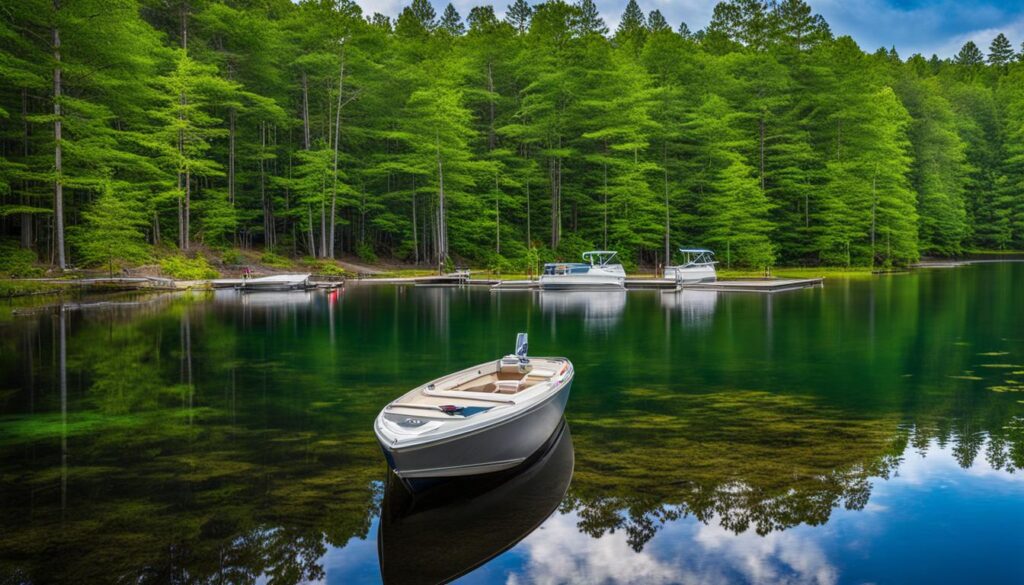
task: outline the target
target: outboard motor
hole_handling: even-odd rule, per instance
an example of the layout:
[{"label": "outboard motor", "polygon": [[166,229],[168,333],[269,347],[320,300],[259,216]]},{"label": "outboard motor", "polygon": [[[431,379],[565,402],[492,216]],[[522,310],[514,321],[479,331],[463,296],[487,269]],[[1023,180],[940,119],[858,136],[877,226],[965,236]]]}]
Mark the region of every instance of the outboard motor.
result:
[{"label": "outboard motor", "polygon": [[526,361],[528,348],[528,334],[524,332],[517,333],[515,355],[519,357],[521,361]]}]

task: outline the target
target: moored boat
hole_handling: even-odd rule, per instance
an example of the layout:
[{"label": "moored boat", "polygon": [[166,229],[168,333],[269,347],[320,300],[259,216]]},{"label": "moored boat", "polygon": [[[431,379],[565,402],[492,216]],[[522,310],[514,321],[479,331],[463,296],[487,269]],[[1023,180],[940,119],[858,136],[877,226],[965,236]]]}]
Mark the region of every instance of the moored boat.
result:
[{"label": "moored boat", "polygon": [[715,267],[714,253],[706,249],[694,249],[680,248],[679,252],[683,254],[684,259],[683,263],[675,266],[667,266],[664,271],[664,279],[675,280],[678,284],[686,284],[706,282],[714,282],[718,279]]},{"label": "moored boat", "polygon": [[245,291],[273,291],[304,290],[312,287],[309,281],[311,274],[285,274],[263,277],[243,279],[235,288]]},{"label": "moored boat", "polygon": [[624,288],[625,272],[621,264],[612,262],[618,253],[614,251],[589,251],[582,254],[584,262],[580,263],[551,263],[545,264],[543,273],[539,280],[540,287],[545,290],[568,290],[594,288],[605,288],[620,289]]},{"label": "moored boat", "polygon": [[375,419],[374,430],[391,470],[410,486],[443,478],[483,474],[510,469],[521,464],[540,449],[556,430],[568,398],[574,373],[571,361],[561,357],[527,357],[527,335],[520,332],[514,354],[447,375],[415,388],[387,405]]}]

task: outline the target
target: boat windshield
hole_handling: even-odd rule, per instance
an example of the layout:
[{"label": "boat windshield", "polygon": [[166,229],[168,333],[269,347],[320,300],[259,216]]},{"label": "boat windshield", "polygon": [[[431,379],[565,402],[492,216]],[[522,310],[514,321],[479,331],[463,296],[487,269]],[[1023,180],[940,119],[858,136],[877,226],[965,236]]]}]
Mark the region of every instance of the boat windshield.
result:
[{"label": "boat windshield", "polygon": [[582,274],[587,273],[590,268],[590,264],[576,263],[550,263],[544,265],[544,270],[543,274],[548,275]]},{"label": "boat windshield", "polygon": [[688,267],[691,266],[702,266],[713,265],[717,263],[714,259],[714,253],[706,249],[694,249],[680,248],[679,251],[683,256],[684,260],[683,265]]},{"label": "boat windshield", "polygon": [[609,264],[618,253],[615,251],[589,251],[582,254],[583,260],[592,266],[601,266]]}]

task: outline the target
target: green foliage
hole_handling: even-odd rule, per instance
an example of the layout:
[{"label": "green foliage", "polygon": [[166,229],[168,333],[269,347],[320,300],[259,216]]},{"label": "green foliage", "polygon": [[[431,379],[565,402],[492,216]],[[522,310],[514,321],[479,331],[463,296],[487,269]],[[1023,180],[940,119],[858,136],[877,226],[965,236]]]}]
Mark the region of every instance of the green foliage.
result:
[{"label": "green foliage", "polygon": [[269,266],[277,268],[287,268],[291,267],[292,263],[289,259],[270,250],[266,250],[261,255],[259,259],[260,263]]},{"label": "green foliage", "polygon": [[169,256],[160,260],[161,269],[163,273],[172,278],[179,280],[200,280],[217,278],[219,274],[206,260],[202,255],[197,254],[193,259],[182,255]]},{"label": "green foliage", "polygon": [[221,255],[221,260],[223,264],[230,265],[237,265],[243,262],[244,258],[238,250],[230,248],[223,251]]},{"label": "green foliage", "polygon": [[146,225],[146,221],[138,203],[131,198],[117,195],[108,183],[102,193],[83,213],[84,224],[73,234],[72,241],[75,245],[84,264],[105,267],[112,273],[115,265],[144,263],[150,255],[142,230]]},{"label": "green foliage", "polygon": [[35,265],[36,259],[35,253],[31,250],[20,248],[17,242],[9,240],[0,240],[0,277],[23,278],[40,276],[44,271]]},{"label": "green foliage", "polygon": [[346,271],[332,261],[328,260],[307,259],[307,264],[312,271],[316,274],[330,276],[342,276],[346,275]]},{"label": "green foliage", "polygon": [[[28,0],[14,3],[0,21],[0,237],[18,237],[41,258],[55,256],[50,234],[55,186],[61,184],[73,264],[135,263],[146,256],[138,247],[199,242],[216,249],[236,245],[332,259],[339,253],[407,259],[436,269],[453,258],[480,265],[516,261],[535,243],[574,260],[581,242],[619,250],[628,264],[654,264],[674,245],[712,245],[727,264],[773,264],[905,265],[921,255],[955,255],[967,248],[1003,249],[1024,246],[1023,65],[1005,35],[995,36],[986,54],[971,41],[952,59],[900,58],[894,48],[867,54],[848,37],[837,37],[805,0],[729,0],[717,3],[706,31],[673,30],[660,11],[628,0],[616,29],[610,32],[593,0],[509,3],[502,21],[491,6],[473,7],[463,19],[453,5],[413,0],[396,19],[364,14],[356,2],[185,2],[121,0],[62,3]],[[60,96],[53,83],[56,61],[50,39],[56,24],[62,40]],[[54,137],[58,121],[62,128],[60,169]],[[115,209],[128,213],[124,227],[113,226]],[[116,202],[96,198],[109,182]],[[115,246],[114,227],[132,236]]]},{"label": "green foliage", "polygon": [[357,256],[363,261],[371,264],[377,262],[377,256],[372,246],[368,244],[364,243],[357,246],[356,251]]}]

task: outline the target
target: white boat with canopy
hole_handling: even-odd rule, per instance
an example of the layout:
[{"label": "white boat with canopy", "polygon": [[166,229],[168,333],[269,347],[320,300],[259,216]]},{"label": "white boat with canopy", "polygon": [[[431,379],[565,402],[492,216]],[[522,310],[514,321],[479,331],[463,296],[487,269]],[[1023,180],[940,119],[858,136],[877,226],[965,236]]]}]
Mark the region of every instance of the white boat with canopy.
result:
[{"label": "white boat with canopy", "polygon": [[683,263],[675,266],[667,266],[664,271],[663,278],[675,281],[680,284],[684,284],[708,282],[715,282],[717,278],[714,256],[714,252],[706,249],[688,248],[680,248],[679,252],[683,255]]},{"label": "white boat with canopy", "polygon": [[545,264],[543,273],[539,280],[540,288],[546,290],[565,290],[587,288],[604,288],[623,289],[626,275],[622,265],[613,261],[617,255],[617,251],[590,251],[582,253],[583,263],[551,263]]}]

